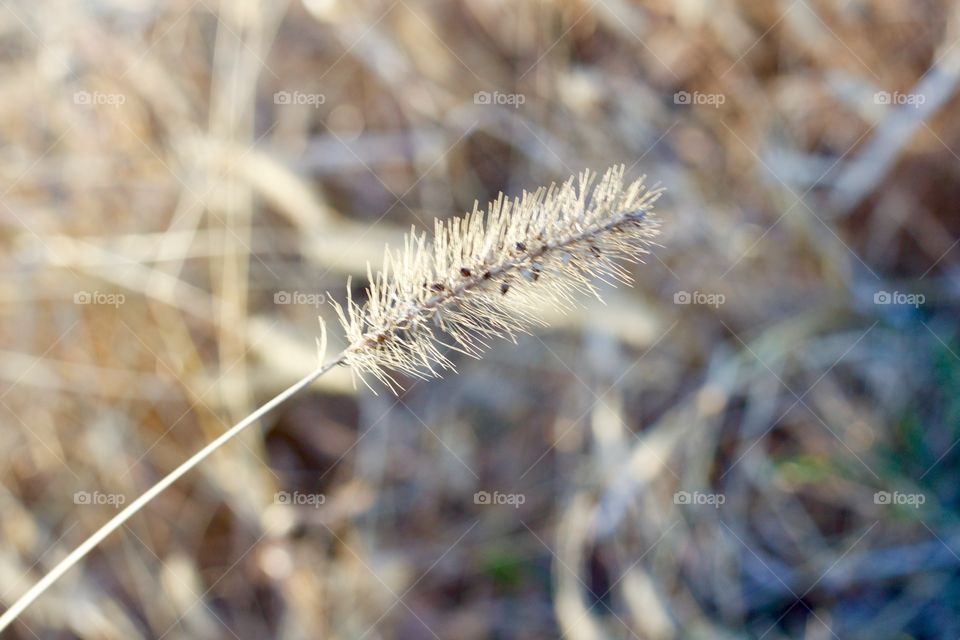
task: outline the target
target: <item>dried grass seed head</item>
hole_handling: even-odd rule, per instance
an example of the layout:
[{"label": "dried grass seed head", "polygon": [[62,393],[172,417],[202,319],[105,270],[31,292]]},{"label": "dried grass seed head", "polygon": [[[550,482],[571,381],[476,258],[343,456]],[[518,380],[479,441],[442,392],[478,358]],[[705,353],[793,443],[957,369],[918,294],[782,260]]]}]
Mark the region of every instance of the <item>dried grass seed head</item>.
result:
[{"label": "dried grass seed head", "polygon": [[361,376],[371,374],[394,390],[398,388],[391,371],[418,377],[436,376],[455,367],[446,353],[453,351],[479,358],[491,337],[515,340],[517,334],[542,323],[541,314],[545,306],[568,310],[582,294],[599,295],[594,282],[630,284],[631,278],[623,262],[640,262],[659,231],[651,210],[663,189],[646,189],[643,177],[625,185],[623,165],[609,169],[599,180],[592,171],[511,200],[502,194],[483,211],[475,209],[462,217],[436,221],[433,242],[428,242],[426,233],[408,233],[401,250],[386,249],[382,269],[375,275],[370,269],[366,303],[359,304],[348,295],[346,308],[333,302],[349,342],[343,361]]}]

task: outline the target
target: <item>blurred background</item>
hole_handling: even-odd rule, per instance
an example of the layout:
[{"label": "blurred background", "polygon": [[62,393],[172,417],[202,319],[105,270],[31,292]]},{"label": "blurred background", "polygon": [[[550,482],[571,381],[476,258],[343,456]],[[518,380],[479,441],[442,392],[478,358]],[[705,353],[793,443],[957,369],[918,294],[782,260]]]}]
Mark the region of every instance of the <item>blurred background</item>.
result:
[{"label": "blurred background", "polygon": [[[0,3],[0,420],[0,600],[6,606],[120,508],[231,424],[316,366],[317,315],[335,322],[327,297],[363,296],[367,261],[379,262],[384,244],[494,198],[618,163],[664,186],[662,248],[634,270],[638,284],[552,321],[552,329],[495,348],[441,381],[407,381],[400,397],[353,388],[348,370],[336,370],[207,461],[114,535],[23,615],[9,638],[391,639],[956,638],[960,635],[960,247],[960,4],[943,0],[351,0],[42,1]],[[343,340],[331,324],[331,354]]]}]

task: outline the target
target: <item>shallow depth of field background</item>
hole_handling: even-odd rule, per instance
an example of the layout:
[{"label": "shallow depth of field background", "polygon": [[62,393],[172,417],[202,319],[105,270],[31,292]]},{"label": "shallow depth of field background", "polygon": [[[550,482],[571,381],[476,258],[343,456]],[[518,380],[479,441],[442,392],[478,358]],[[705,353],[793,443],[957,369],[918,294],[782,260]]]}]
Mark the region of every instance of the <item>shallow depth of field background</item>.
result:
[{"label": "shallow depth of field background", "polygon": [[636,269],[637,287],[617,290],[516,344],[496,343],[488,356],[437,382],[408,381],[400,398],[352,386],[348,370],[337,370],[179,482],[28,610],[9,638],[391,639],[952,638],[960,637],[960,214],[960,5],[944,0],[525,0],[95,1],[0,2],[0,599],[6,606],[82,539],[179,462],[316,364],[317,315],[335,323],[325,296],[363,295],[367,261],[378,261],[385,243],[495,197],[618,163],[664,184],[662,248]]}]

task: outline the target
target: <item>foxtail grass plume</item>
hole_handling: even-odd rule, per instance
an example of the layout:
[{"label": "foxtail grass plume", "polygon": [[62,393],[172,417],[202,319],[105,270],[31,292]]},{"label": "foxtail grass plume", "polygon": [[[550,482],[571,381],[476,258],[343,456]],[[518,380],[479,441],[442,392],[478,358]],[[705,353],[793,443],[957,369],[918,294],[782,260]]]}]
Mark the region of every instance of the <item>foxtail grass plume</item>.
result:
[{"label": "foxtail grass plume", "polygon": [[643,177],[625,185],[623,165],[609,169],[600,179],[590,170],[561,184],[539,189],[511,200],[501,194],[484,212],[477,207],[463,217],[436,221],[433,242],[428,242],[426,233],[410,232],[401,250],[386,249],[381,272],[370,275],[366,301],[361,304],[348,297],[346,307],[333,303],[350,343],[341,360],[362,378],[368,373],[396,391],[399,385],[390,372],[430,378],[455,367],[447,353],[458,352],[477,358],[485,349],[489,338],[515,339],[517,334],[544,323],[540,316],[545,305],[568,310],[579,294],[599,295],[594,282],[630,284],[631,278],[622,262],[640,262],[659,231],[651,209],[664,190],[645,188]]}]

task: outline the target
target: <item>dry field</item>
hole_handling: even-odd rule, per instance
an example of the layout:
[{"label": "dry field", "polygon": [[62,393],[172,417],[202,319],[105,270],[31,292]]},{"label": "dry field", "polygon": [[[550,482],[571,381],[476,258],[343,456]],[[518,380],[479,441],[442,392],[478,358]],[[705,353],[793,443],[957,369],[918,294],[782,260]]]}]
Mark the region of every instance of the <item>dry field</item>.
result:
[{"label": "dry field", "polygon": [[960,4],[946,0],[170,0],[3,0],[0,14],[0,610],[8,607],[71,549],[183,460],[316,365],[319,314],[331,327],[331,351],[344,344],[328,299],[364,298],[368,262],[379,263],[385,244],[495,198],[619,163],[669,190],[658,204],[663,234],[646,265],[631,266],[636,287],[612,290],[515,343],[495,342],[483,360],[457,358],[458,374],[431,381],[406,380],[399,397],[374,382],[375,395],[339,367],[217,453],[148,506],[28,609],[3,638],[377,640],[460,639],[931,639],[960,638]]}]

